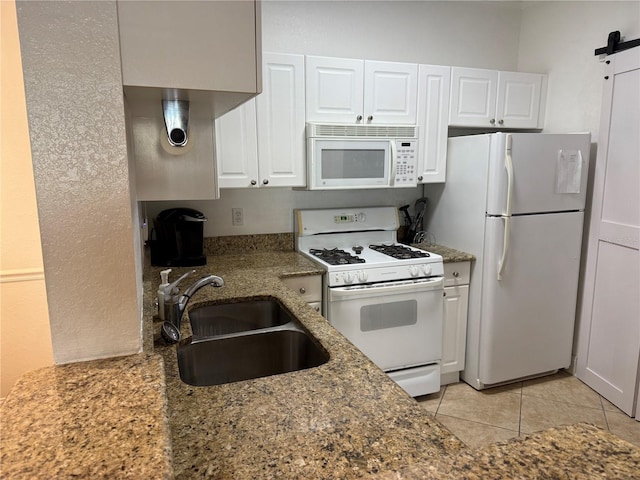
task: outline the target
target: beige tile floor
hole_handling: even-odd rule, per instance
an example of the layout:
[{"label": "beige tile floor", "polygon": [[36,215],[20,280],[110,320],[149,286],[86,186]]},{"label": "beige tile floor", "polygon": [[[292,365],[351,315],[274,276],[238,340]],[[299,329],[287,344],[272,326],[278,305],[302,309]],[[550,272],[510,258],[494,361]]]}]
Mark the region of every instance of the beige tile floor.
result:
[{"label": "beige tile floor", "polygon": [[575,377],[565,372],[561,372],[554,375],[495,388],[479,391],[462,382],[445,386],[437,393],[416,398],[417,401],[469,447],[478,447],[546,429],[555,426],[584,422],[595,424],[640,447],[640,422],[629,417]]}]

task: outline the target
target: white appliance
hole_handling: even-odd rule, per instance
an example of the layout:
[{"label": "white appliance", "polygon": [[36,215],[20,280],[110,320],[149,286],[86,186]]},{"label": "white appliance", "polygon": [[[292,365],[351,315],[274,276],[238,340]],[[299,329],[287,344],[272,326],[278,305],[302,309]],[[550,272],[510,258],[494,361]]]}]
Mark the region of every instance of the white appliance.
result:
[{"label": "white appliance", "polygon": [[590,134],[495,133],[484,135],[450,138],[448,143],[447,180],[439,196],[431,194],[433,213],[427,227],[439,243],[474,254],[477,258],[472,267],[469,299],[466,362],[461,378],[477,389],[552,372],[570,366],[573,339],[590,142]]},{"label": "white appliance", "polygon": [[360,125],[307,123],[306,129],[307,143],[308,182],[307,188],[311,190],[374,188],[404,188],[417,186],[416,171],[418,149],[417,126],[411,125]]},{"label": "white appliance", "polygon": [[296,250],[320,265],[326,271],[323,282],[323,312],[328,321],[413,397],[439,391],[443,311],[443,257],[398,243],[396,237],[399,222],[397,209],[393,207],[357,207],[359,208],[303,210],[296,210]]}]

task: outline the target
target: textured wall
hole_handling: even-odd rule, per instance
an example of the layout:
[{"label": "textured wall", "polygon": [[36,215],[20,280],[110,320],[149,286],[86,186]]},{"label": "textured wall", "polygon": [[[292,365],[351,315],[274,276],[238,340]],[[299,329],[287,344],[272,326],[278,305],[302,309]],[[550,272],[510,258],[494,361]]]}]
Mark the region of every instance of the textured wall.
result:
[{"label": "textured wall", "polygon": [[134,262],[134,246],[119,53],[116,5],[113,1],[78,2],[20,1],[17,5],[25,85],[47,289],[54,356],[56,364],[133,353],[140,351],[140,318]]}]

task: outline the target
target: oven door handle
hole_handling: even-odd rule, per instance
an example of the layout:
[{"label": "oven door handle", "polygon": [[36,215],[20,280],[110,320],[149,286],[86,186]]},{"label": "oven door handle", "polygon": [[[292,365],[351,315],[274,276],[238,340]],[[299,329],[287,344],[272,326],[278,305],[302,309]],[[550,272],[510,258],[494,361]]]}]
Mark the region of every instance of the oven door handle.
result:
[{"label": "oven door handle", "polygon": [[428,279],[413,281],[415,280],[388,282],[374,284],[339,287],[333,287],[329,288],[329,299],[332,301],[348,300],[356,298],[363,298],[373,296],[379,296],[383,294],[390,294],[421,293],[443,289],[444,285],[444,277],[433,277]]}]

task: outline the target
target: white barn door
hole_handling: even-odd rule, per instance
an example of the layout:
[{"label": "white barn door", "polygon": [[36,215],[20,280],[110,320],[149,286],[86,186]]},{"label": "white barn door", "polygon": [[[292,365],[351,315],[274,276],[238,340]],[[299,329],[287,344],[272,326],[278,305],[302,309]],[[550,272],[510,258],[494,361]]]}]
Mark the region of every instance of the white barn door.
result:
[{"label": "white barn door", "polygon": [[577,354],[577,376],[630,416],[640,417],[640,412],[636,412],[638,402],[640,350],[640,204],[640,46],[609,56],[607,61],[594,187]]}]

